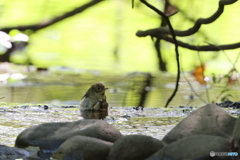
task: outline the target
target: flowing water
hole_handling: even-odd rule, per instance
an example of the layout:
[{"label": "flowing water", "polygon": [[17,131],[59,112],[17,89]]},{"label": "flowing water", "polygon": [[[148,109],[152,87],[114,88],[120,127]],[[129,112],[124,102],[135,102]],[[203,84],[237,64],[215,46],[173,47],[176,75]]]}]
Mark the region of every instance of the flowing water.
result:
[{"label": "flowing water", "polygon": [[[190,106],[199,107],[210,101],[218,101],[227,94],[232,95],[232,101],[238,101],[239,97],[239,89],[238,85],[231,86],[227,86],[231,90],[225,93],[221,91],[226,87],[225,85],[214,85],[210,84],[206,87],[202,86],[195,81],[193,77],[189,76],[180,80],[179,86],[179,90],[172,102],[170,103],[169,108],[165,109],[164,106],[167,100],[172,93],[175,86],[175,80],[174,76],[163,74],[153,74],[151,80],[151,85],[147,85],[146,73],[134,73],[123,75],[103,73],[97,71],[83,72],[78,73],[74,72],[48,72],[37,73],[35,72],[27,73],[20,73],[17,75],[23,78],[14,78],[13,74],[9,75],[8,79],[3,79],[7,75],[0,74],[1,87],[0,94],[0,144],[13,146],[17,135],[22,131],[30,126],[47,122],[54,122],[75,121],[84,118],[100,118],[105,120],[120,130],[122,134],[140,134],[149,135],[154,137],[160,139],[182,119],[188,115],[193,110]],[[107,100],[110,106],[108,115],[99,115],[93,114],[87,115],[79,113],[78,102],[90,86],[97,82],[102,82],[105,86],[109,88],[106,92]],[[140,100],[142,100],[143,111],[132,109],[140,104]],[[147,91],[144,95],[142,90]],[[178,106],[185,106],[185,108],[181,108]],[[201,96],[199,98],[196,94]]]}]

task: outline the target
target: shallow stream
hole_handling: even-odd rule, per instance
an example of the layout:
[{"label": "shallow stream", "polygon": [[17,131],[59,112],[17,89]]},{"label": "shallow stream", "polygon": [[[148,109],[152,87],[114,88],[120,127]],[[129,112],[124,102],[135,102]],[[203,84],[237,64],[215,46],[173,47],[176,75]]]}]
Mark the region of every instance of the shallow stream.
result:
[{"label": "shallow stream", "polygon": [[[0,94],[0,144],[14,146],[15,140],[18,134],[25,129],[31,126],[47,122],[56,122],[75,121],[84,118],[101,118],[113,125],[125,135],[130,134],[142,134],[151,136],[160,139],[180,121],[195,109],[211,101],[220,102],[225,93],[220,96],[225,85],[208,85],[207,89],[196,82],[192,76],[187,76],[188,80],[182,78],[179,83],[180,87],[176,96],[170,104],[168,109],[163,107],[171,94],[175,86],[175,77],[165,74],[154,74],[150,85],[144,88],[148,93],[143,103],[145,108],[142,110],[135,110],[134,107],[138,106],[141,96],[141,92],[145,82],[145,73],[134,73],[122,75],[107,74],[96,71],[87,72],[79,71],[71,72],[50,72],[50,71],[38,73],[34,72],[27,73],[6,73],[0,74],[0,83],[1,87]],[[97,82],[102,82],[105,86],[109,88],[106,93],[107,99],[110,106],[108,115],[98,115],[96,114],[84,115],[79,112],[78,103],[81,98],[90,86]],[[238,85],[228,86],[231,89],[226,93],[232,95],[232,101],[238,101],[240,95]],[[181,108],[178,106],[184,106],[187,108]],[[195,95],[196,92],[201,98]],[[190,105],[194,108],[189,108]]]},{"label": "shallow stream", "polygon": [[[84,118],[80,114],[79,110],[77,106],[71,106],[71,108],[65,108],[66,106],[60,106],[48,105],[48,107],[43,105],[23,104],[14,104],[10,105],[9,103],[2,103],[0,109],[0,144],[8,145],[9,146],[13,146],[17,135],[22,131],[28,127],[39,124],[47,122],[61,122],[74,121],[79,120]],[[102,120],[105,120],[120,130],[122,134],[126,135],[131,134],[140,134],[152,136],[161,140],[165,134],[174,127],[177,122],[187,115],[187,113],[182,113],[182,110],[170,109],[151,108],[147,108],[142,111],[137,111],[131,107],[115,107],[110,109],[108,115]],[[98,115],[91,114],[92,115],[98,117]]]}]

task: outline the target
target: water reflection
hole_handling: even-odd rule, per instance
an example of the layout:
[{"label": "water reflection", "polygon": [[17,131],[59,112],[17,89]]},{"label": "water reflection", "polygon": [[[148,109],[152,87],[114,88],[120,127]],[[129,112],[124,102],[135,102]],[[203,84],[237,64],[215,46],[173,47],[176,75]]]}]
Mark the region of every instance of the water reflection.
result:
[{"label": "water reflection", "polygon": [[94,111],[80,111],[81,115],[84,119],[104,119],[107,115],[108,117],[108,111],[107,110],[103,111],[104,110],[96,111],[92,110]]},{"label": "water reflection", "polygon": [[[78,105],[81,98],[89,87],[96,82],[100,82],[110,89],[106,91],[107,100],[110,107],[137,106],[142,105],[145,107],[163,107],[169,97],[172,93],[174,87],[175,79],[173,76],[158,74],[152,76],[146,73],[135,73],[123,76],[108,74],[101,74],[97,76],[92,74],[62,74],[56,73],[54,74],[45,75],[33,74],[29,75],[26,79],[1,85],[0,97],[4,97],[0,102],[29,103],[55,104]],[[180,86],[176,96],[171,103],[169,107],[175,107],[187,105],[196,106],[201,106],[205,104],[201,99],[193,95],[193,93],[189,85],[185,79],[181,79],[179,84]],[[206,89],[194,81],[193,77],[189,77],[189,80],[197,93],[204,99],[207,101],[206,94]],[[236,85],[230,88],[229,94],[233,95],[232,101],[237,101],[240,97],[239,90]],[[221,92],[222,88],[220,87],[215,87],[208,90],[211,100],[215,98]],[[150,77],[150,81],[145,77]]]}]

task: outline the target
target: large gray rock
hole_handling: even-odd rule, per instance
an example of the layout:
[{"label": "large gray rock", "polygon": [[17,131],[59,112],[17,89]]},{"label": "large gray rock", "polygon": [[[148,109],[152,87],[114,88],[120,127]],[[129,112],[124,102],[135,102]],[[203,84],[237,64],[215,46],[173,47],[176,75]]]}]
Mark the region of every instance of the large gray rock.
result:
[{"label": "large gray rock", "polygon": [[84,136],[75,136],[67,140],[63,143],[61,145],[58,149],[53,155],[52,158],[54,158],[58,160],[106,160],[107,157],[109,152],[112,145],[112,143],[98,139]]},{"label": "large gray rock", "polygon": [[19,134],[14,145],[21,148],[24,148],[30,146],[39,146],[40,148],[43,152],[47,150],[55,150],[66,140],[76,135],[82,135],[86,136],[93,137],[107,141],[112,142],[116,141],[118,138],[122,136],[120,132],[112,126],[106,122],[102,120],[81,120],[72,122],[50,123],[46,123],[35,126],[28,128]]},{"label": "large gray rock", "polygon": [[209,104],[207,105],[202,107],[192,113],[187,117],[177,124],[163,139],[163,141],[167,143],[171,143],[180,139],[188,136],[200,134],[203,135],[214,135],[224,137],[231,137],[236,119],[236,118],[232,117],[225,111],[220,107],[214,104]]},{"label": "large gray rock", "polygon": [[148,157],[154,153],[158,150],[162,148],[163,146],[162,142],[157,139],[153,138],[149,136],[139,135],[128,135],[120,138],[115,142],[110,151],[108,158],[108,160],[143,160]]},{"label": "large gray rock", "polygon": [[203,135],[195,135],[187,137],[186,137],[172,143],[164,147],[148,158],[145,160],[158,160],[162,157],[166,157],[170,156],[174,159],[179,160],[183,160],[187,159],[192,160],[210,160],[214,159],[219,160],[229,160],[232,158],[229,156],[217,156],[211,157],[210,154],[211,151],[218,152],[229,152],[229,139],[217,136]]},{"label": "large gray rock", "polygon": [[239,116],[236,121],[234,127],[233,134],[231,138],[230,146],[230,150],[233,151],[238,151],[236,152],[240,153],[240,116]]},{"label": "large gray rock", "polygon": [[47,158],[41,158],[36,155],[33,155],[26,157],[21,160],[50,160],[50,157],[49,159]]},{"label": "large gray rock", "polygon": [[0,159],[3,160],[10,160],[24,157],[30,155],[29,152],[26,151],[26,150],[14,147],[9,147],[4,145],[0,145]]}]

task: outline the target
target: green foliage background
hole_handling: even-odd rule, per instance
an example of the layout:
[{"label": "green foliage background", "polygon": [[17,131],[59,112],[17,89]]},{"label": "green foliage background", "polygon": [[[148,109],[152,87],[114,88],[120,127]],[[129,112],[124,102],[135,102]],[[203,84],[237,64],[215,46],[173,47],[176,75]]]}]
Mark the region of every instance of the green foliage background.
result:
[{"label": "green foliage background", "polygon": [[[145,30],[158,27],[161,24],[158,15],[136,0],[134,9],[131,8],[131,0],[105,0],[81,13],[30,35],[30,44],[24,54],[15,54],[11,59],[13,62],[24,63],[28,56],[36,66],[42,67],[55,66],[63,66],[87,69],[93,69],[118,72],[141,71],[149,71],[154,72],[158,70],[156,54],[153,47],[153,43],[149,37],[145,38],[140,38],[135,36],[136,30]],[[89,1],[87,0],[71,0],[67,1],[61,0],[40,0],[36,1],[28,0],[2,0],[0,3],[0,28],[12,26],[35,24],[46,21],[65,12],[69,11]],[[239,41],[240,33],[238,29],[240,25],[239,14],[240,3],[237,2],[232,5],[226,6],[224,12],[218,20],[209,25],[203,25],[198,33],[188,37],[178,39],[182,41],[196,45],[206,45],[205,41],[217,45],[235,43]],[[206,18],[213,14],[217,9],[218,5],[218,0],[203,0],[199,1],[195,0],[172,0],[171,2],[180,8],[180,12],[171,18],[173,26],[176,30],[185,30],[193,26],[193,23],[186,18],[186,16],[195,20],[199,18]],[[208,73],[217,72],[228,72],[232,66],[225,56],[223,52],[200,52],[201,59],[207,64],[207,69]],[[196,51],[180,48],[182,66],[184,70],[188,71],[200,64]],[[167,67],[170,73],[176,73],[176,67],[174,45],[169,43],[163,43],[163,56],[168,63]],[[225,52],[233,62],[239,53],[239,49],[228,51]],[[164,8],[161,0],[149,0],[150,3],[154,4],[160,8]],[[118,57],[114,56],[114,48],[117,42],[119,46],[119,50]]]}]

